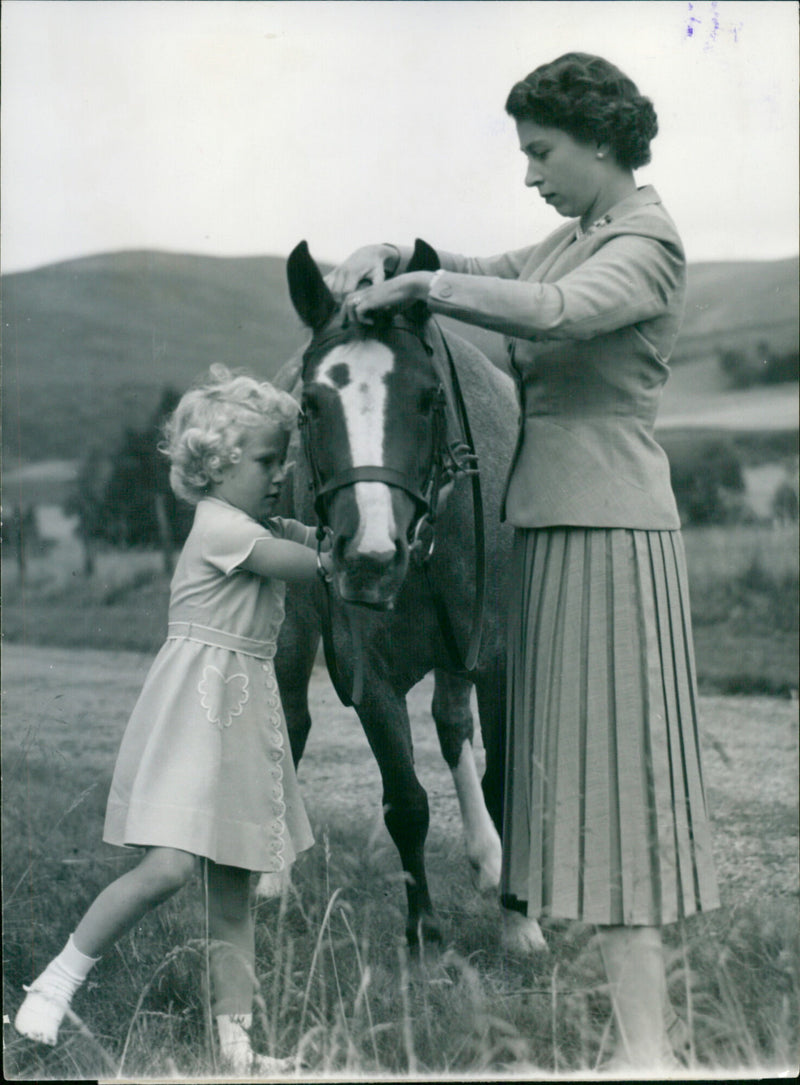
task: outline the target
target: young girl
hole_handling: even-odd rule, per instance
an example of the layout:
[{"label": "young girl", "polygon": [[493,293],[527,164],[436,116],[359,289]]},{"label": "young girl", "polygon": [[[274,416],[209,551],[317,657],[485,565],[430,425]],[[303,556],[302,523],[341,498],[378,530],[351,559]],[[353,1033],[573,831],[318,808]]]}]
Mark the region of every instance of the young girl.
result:
[{"label": "young girl", "polygon": [[[313,529],[291,520],[269,519],[286,472],[286,453],[299,408],[288,394],[246,376],[233,376],[222,366],[213,366],[209,383],[183,396],[166,428],[171,484],[177,495],[197,505],[193,526],[177,564],[171,586],[168,637],[151,668],[124,735],[111,786],[103,835],[106,842],[145,848],[139,864],[99,893],[60,953],[33,982],[14,1022],[18,1033],[53,1046],[72,997],[100,956],[149,911],[181,889],[201,865],[207,885],[211,986],[222,1062],[237,1074],[287,1069],[290,1062],[253,1053],[249,1038],[254,990],[254,934],[250,903],[250,873],[284,871],[313,840],[298,790],[273,664],[284,608],[285,579],[312,579],[317,569]],[[321,569],[328,572],[328,555],[320,555]]]}]

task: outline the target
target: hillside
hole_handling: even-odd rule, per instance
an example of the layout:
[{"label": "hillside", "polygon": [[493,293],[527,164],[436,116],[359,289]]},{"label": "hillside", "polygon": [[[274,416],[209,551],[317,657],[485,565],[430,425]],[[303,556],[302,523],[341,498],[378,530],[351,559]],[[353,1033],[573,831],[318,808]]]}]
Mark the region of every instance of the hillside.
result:
[{"label": "hillside", "polygon": [[89,443],[115,441],[123,425],[139,426],[151,415],[165,383],[183,389],[217,360],[270,375],[301,343],[304,335],[288,299],[283,258],[222,259],[148,252],[132,252],[86,258],[2,277],[3,335],[3,453],[17,461],[78,457]]},{"label": "hillside", "polygon": [[724,262],[692,264],[689,269],[687,303],[683,327],[673,360],[678,363],[713,355],[716,347],[746,349],[764,339],[778,354],[798,349],[798,257],[775,261]]},{"label": "hillside", "polygon": [[[306,337],[289,301],[283,257],[219,258],[142,251],[99,255],[2,277],[3,447],[5,470],[38,460],[79,458],[91,444],[115,445],[124,426],[141,426],[153,412],[165,383],[181,390],[204,373],[215,360],[271,376]],[[765,339],[777,350],[795,349],[798,336],[797,292],[798,260],[692,265],[686,323],[675,361],[708,360],[718,342],[745,344]],[[457,328],[500,362],[504,354],[498,336],[461,325]]]}]

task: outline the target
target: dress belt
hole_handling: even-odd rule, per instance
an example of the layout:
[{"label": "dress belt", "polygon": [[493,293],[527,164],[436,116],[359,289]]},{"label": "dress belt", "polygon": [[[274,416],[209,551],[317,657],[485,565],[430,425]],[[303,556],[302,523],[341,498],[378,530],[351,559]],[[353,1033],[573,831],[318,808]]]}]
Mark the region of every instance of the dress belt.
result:
[{"label": "dress belt", "polygon": [[275,645],[267,641],[262,641],[191,622],[174,621],[168,623],[167,639],[185,639],[255,657],[261,659],[272,659],[275,653]]}]

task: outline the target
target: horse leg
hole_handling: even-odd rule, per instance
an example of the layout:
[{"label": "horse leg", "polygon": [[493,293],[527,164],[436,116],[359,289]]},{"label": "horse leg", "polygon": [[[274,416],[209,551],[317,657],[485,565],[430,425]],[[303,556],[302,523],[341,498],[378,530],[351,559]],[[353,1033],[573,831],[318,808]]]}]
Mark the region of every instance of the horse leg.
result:
[{"label": "horse leg", "polygon": [[457,795],[465,837],[466,852],[477,888],[481,891],[498,889],[501,861],[501,844],[499,834],[489,814],[480,785],[472,744],[474,732],[473,718],[470,704],[472,684],[467,678],[436,669],[434,676],[434,689],[432,711],[443,756],[451,771]]},{"label": "horse leg", "polygon": [[424,859],[424,847],[429,824],[429,808],[427,796],[415,773],[410,724],[405,699],[376,679],[374,674],[365,680],[365,695],[357,710],[368,741],[378,764],[383,784],[383,807],[385,824],[398,850],[403,869],[407,876],[406,885],[408,913],[406,935],[409,946],[442,941],[441,925],[433,910],[428,887]]},{"label": "horse leg", "polygon": [[301,585],[292,585],[286,595],[286,615],[280,632],[274,664],[295,767],[300,762],[311,726],[311,720],[308,704],[308,689],[320,638],[319,621],[307,592]]},{"label": "horse leg", "polygon": [[496,666],[478,673],[475,683],[482,739],[485,753],[485,767],[481,785],[487,810],[498,833],[502,834],[505,761],[506,694],[505,685],[505,670],[501,661]]},{"label": "horse leg", "polygon": [[[484,746],[486,753],[486,767],[482,783],[484,795],[495,825],[502,830],[502,819],[505,761],[505,729],[508,725],[506,718],[506,679],[504,666],[500,661],[497,666],[480,675],[476,683],[476,688]],[[501,906],[502,938],[504,948],[522,953],[539,953],[547,950],[547,945],[537,920],[516,909]]]}]

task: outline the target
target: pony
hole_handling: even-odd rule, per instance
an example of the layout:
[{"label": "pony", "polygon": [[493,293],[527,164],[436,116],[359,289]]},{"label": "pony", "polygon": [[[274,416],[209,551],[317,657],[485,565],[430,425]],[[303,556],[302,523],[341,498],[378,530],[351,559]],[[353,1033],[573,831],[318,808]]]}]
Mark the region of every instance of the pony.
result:
[{"label": "pony", "polygon": [[[428,798],[416,775],[405,694],[433,669],[435,682],[431,709],[442,754],[452,773],[464,828],[467,855],[479,890],[497,889],[500,871],[506,689],[504,630],[511,531],[499,520],[504,481],[516,437],[517,402],[512,380],[475,348],[451,332],[443,332],[424,305],[377,320],[374,327],[344,326],[342,311],[303,241],[286,262],[289,290],[295,310],[312,334],[308,346],[281,369],[274,380],[301,401],[300,445],[289,452],[296,461],[286,512],[318,527],[319,545],[333,549],[333,584],[287,585],[286,608],[275,664],[294,760],[299,765],[311,725],[307,692],[322,630],[329,671],[341,700],[354,705],[382,775],[384,819],[406,875],[407,908],[406,936],[410,945],[441,940],[443,930],[430,898],[423,850],[429,825]],[[486,760],[483,780],[479,781],[472,746],[474,727],[470,701],[474,685]],[[542,948],[539,925],[514,914],[524,948]],[[410,270],[438,268],[438,257],[430,247],[418,241]]]}]

